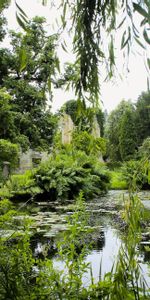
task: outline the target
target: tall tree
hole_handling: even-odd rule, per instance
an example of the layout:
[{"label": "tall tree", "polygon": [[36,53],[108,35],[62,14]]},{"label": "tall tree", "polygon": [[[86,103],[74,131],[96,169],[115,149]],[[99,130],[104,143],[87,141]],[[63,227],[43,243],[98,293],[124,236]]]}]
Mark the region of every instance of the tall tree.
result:
[{"label": "tall tree", "polygon": [[123,100],[117,107],[116,109],[111,112],[108,118],[106,126],[105,135],[108,140],[107,152],[111,160],[116,161],[120,161],[128,159],[128,155],[130,156],[134,154],[135,149],[136,145],[136,134],[134,117],[134,109],[133,105],[129,100],[128,102]]},{"label": "tall tree", "polygon": [[51,92],[50,88],[51,84],[54,79],[59,62],[55,52],[57,36],[55,35],[51,36],[47,36],[44,27],[45,19],[40,17],[35,17],[28,25],[27,31],[23,33],[10,31],[12,50],[3,48],[0,49],[1,56],[0,57],[1,68],[0,75],[0,81],[1,87],[5,87],[11,96],[11,100],[13,119],[14,125],[16,129],[16,133],[15,142],[19,142],[22,147],[27,146],[34,148],[41,147],[39,148],[48,149],[52,142],[56,121],[55,117],[51,113],[47,101],[47,96],[49,91],[51,98]]},{"label": "tall tree", "polygon": [[130,159],[134,157],[135,151],[137,148],[137,134],[136,130],[135,113],[133,106],[131,106],[126,109],[123,114],[120,121],[119,136],[119,148],[122,161],[125,161]]},{"label": "tall tree", "polygon": [[143,92],[139,97],[136,104],[136,124],[138,136],[138,145],[140,146],[142,144],[143,140],[149,137],[150,135],[150,91],[146,92]]}]

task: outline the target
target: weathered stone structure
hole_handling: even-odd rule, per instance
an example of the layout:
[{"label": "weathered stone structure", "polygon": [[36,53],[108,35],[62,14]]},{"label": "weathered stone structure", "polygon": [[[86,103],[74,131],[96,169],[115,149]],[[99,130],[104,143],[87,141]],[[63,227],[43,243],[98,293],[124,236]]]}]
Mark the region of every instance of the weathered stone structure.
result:
[{"label": "weathered stone structure", "polygon": [[23,173],[27,170],[31,169],[36,166],[41,162],[46,160],[49,156],[47,152],[38,152],[31,149],[28,150],[28,151],[24,153],[22,152],[20,153],[19,166],[15,173]]},{"label": "weathered stone structure", "polygon": [[61,116],[60,124],[61,130],[62,140],[62,144],[70,144],[72,140],[72,135],[74,128],[74,124],[71,118],[68,114],[64,113],[62,117]]},{"label": "weathered stone structure", "polygon": [[95,138],[99,138],[100,136],[100,127],[97,120],[96,116],[94,116],[93,124],[92,128],[92,132],[91,133]]},{"label": "weathered stone structure", "polygon": [[10,162],[5,161],[4,160],[3,165],[2,175],[4,179],[8,178],[10,171]]}]

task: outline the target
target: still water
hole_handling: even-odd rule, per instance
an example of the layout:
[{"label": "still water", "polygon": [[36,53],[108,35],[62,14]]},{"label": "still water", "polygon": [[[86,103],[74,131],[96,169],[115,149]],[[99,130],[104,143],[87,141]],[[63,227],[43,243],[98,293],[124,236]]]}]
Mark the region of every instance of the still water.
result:
[{"label": "still water", "polygon": [[[117,259],[118,254],[122,241],[122,236],[123,234],[118,221],[119,212],[123,204],[123,198],[127,197],[127,191],[109,191],[109,193],[104,197],[90,201],[86,204],[87,210],[89,213],[89,220],[90,226],[94,228],[93,237],[93,247],[85,259],[85,261],[90,263],[95,282],[99,280],[100,270],[101,268],[101,276],[103,277],[105,273],[111,271],[113,265]],[[56,242],[61,237],[61,232],[67,229],[66,216],[73,213],[74,206],[73,202],[68,202],[67,204],[61,206],[59,202],[49,203],[39,202],[34,205],[29,205],[27,209],[33,219],[32,230],[35,232],[31,239],[31,245],[35,256],[42,257],[45,247],[48,248],[48,253],[49,257],[52,257],[54,264],[60,270],[64,268],[64,263],[58,259]],[[145,246],[139,245],[139,256],[141,271],[150,287],[150,284],[148,274],[148,266],[150,262],[150,255],[145,250]],[[146,209],[150,211],[150,191],[146,192],[141,192],[140,196]],[[83,281],[86,286],[90,283],[90,271],[84,275]]]}]

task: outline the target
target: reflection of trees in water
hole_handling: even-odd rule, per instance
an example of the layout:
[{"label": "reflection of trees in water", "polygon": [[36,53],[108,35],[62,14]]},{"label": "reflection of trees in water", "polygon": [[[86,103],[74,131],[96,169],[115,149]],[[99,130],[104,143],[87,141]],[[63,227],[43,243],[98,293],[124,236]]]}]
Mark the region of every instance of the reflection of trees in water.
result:
[{"label": "reflection of trees in water", "polygon": [[104,232],[105,231],[101,232],[99,238],[98,236],[96,244],[97,250],[102,250],[105,246],[105,236]]},{"label": "reflection of trees in water", "polygon": [[57,249],[55,239],[53,238],[45,238],[41,235],[43,234],[36,233],[35,235],[31,237],[30,242],[31,248],[34,256],[38,258],[44,259],[46,257],[50,258],[54,257],[57,253]]},{"label": "reflection of trees in water", "polygon": [[[55,237],[50,238],[46,238],[42,236],[42,233],[38,233],[34,234],[30,239],[30,244],[33,255],[38,258],[44,259],[44,257],[52,258],[53,257],[57,255],[57,253],[58,249],[57,249]],[[86,240],[85,243],[92,244],[92,248],[96,250],[102,250],[105,245],[105,235],[103,230],[99,230],[101,231],[96,231],[89,235]],[[83,246],[84,245],[81,245],[81,249],[77,249],[77,253],[79,254]]]},{"label": "reflection of trees in water", "polygon": [[143,262],[148,263],[150,263],[150,251],[148,251],[144,248],[147,246],[150,246],[150,245],[145,245],[147,244],[143,245],[140,245],[139,250],[140,251],[142,256]]}]

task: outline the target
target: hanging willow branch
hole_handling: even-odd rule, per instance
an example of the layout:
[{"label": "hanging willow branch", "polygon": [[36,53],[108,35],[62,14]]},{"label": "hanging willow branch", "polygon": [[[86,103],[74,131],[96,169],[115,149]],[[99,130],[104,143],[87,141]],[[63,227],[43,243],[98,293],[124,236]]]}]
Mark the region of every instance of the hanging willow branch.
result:
[{"label": "hanging willow branch", "polygon": [[[62,0],[63,12],[62,18],[63,26],[66,24],[66,11],[70,11],[72,23],[72,30],[74,34],[73,41],[73,49],[76,55],[76,61],[75,65],[80,69],[80,74],[79,79],[76,83],[76,90],[78,93],[80,98],[84,98],[87,91],[89,96],[89,97],[93,104],[97,103],[100,89],[99,82],[99,62],[103,62],[105,60],[107,67],[107,78],[113,77],[115,64],[115,36],[119,29],[124,29],[121,41],[121,49],[126,50],[128,56],[134,39],[141,47],[146,48],[142,43],[140,36],[133,19],[135,12],[137,12],[144,18],[141,23],[144,28],[143,35],[145,40],[149,45],[150,41],[150,38],[148,34],[148,24],[150,24],[150,0],[141,1],[136,1],[124,0],[120,1],[114,0],[76,0],[72,1]],[[117,25],[117,19],[119,15],[120,23],[121,24]]]}]

